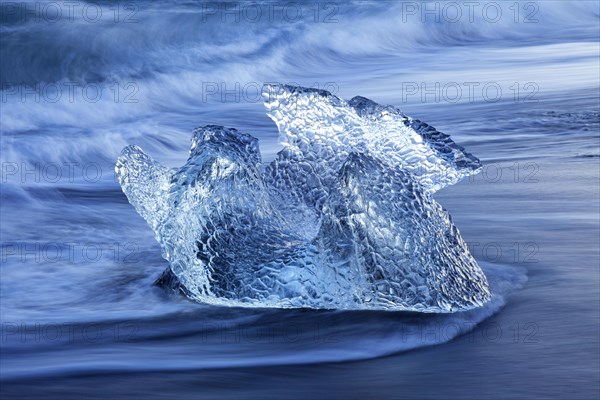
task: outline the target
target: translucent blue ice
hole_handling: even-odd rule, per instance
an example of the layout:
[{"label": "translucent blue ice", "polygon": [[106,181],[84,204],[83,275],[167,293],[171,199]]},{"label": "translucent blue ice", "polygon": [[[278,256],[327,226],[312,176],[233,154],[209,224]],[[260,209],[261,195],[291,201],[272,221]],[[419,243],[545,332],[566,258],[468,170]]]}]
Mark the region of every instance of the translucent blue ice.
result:
[{"label": "translucent blue ice", "polygon": [[280,85],[266,85],[264,96],[268,114],[277,123],[283,148],[272,163],[263,168],[257,139],[234,129],[211,125],[195,129],[188,161],[181,168],[170,170],[157,163],[135,146],[127,146],[117,161],[116,170],[122,187],[130,202],[153,229],[171,269],[188,296],[200,302],[247,306],[406,310],[426,312],[453,312],[477,307],[491,299],[488,283],[448,214],[431,196],[436,191],[480,170],[480,162],[444,134],[390,106],[384,107],[360,96],[347,102],[325,91]]}]

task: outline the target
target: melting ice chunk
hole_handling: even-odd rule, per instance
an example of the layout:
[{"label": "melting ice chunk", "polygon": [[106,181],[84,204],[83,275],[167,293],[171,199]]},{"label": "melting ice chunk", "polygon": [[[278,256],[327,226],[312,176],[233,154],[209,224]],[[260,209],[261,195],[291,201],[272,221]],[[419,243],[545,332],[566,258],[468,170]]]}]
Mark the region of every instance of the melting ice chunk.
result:
[{"label": "melting ice chunk", "polygon": [[117,161],[116,169],[124,194],[154,230],[173,275],[191,298],[208,303],[252,306],[407,310],[427,312],[452,312],[477,307],[491,299],[487,281],[447,213],[431,196],[435,190],[454,183],[481,168],[479,161],[443,134],[391,107],[383,107],[367,99],[357,97],[347,102],[324,91],[278,85],[265,87],[267,110],[278,126],[284,147],[273,162],[263,170],[257,138],[233,129],[210,125],[195,130],[188,160],[182,168],[170,170],[157,163],[135,146],[126,147]]}]

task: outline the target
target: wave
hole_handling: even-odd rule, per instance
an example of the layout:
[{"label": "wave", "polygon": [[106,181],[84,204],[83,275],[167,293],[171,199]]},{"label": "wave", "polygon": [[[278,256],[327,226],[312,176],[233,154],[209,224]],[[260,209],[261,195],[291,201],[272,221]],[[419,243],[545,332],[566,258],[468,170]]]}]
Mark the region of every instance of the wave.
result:
[{"label": "wave", "polygon": [[[500,310],[514,291],[522,287],[527,280],[524,269],[504,265],[481,263],[492,287],[493,299],[482,308],[451,314],[426,314],[399,312],[242,309],[201,305],[185,302],[178,305],[179,311],[133,318],[143,310],[129,309],[128,319],[118,318],[77,323],[73,318],[85,318],[84,315],[43,325],[47,335],[53,335],[54,341],[22,342],[18,324],[10,324],[15,330],[6,331],[3,353],[22,352],[27,345],[28,363],[22,363],[20,357],[4,357],[2,377],[4,381],[68,374],[111,373],[139,371],[169,371],[202,369],[248,367],[362,360],[444,343],[470,332]],[[157,293],[146,300],[147,306],[164,299]],[[58,358],[51,355],[59,346],[69,355]],[[125,308],[133,305],[121,303],[125,300],[120,297],[119,301]],[[140,281],[128,284],[141,287]],[[161,363],[149,363],[155,359],[160,359]],[[119,360],[113,359],[116,353],[120,354]],[[111,290],[124,290],[120,287]]]},{"label": "wave", "polygon": [[[226,64],[273,63],[277,58],[298,66],[298,61],[323,64],[339,58],[352,61],[352,56],[387,55],[400,51],[414,51],[415,55],[424,57],[434,48],[492,43],[498,46],[527,45],[597,40],[596,27],[600,14],[593,2],[580,1],[565,3],[495,3],[470,7],[454,2],[432,4],[397,2],[355,2],[350,4],[280,5],[270,2],[255,2],[250,5],[239,4],[229,7],[194,3],[140,2],[137,8],[127,9],[120,3],[110,4],[82,3],[69,14],[59,9],[63,19],[54,23],[45,3],[36,2],[37,8],[25,4],[15,10],[5,7],[0,50],[3,60],[0,72],[2,83],[23,84],[68,80],[81,83],[126,79],[142,79],[185,71],[201,71],[207,73]],[[98,11],[101,17],[96,22],[89,14]],[[251,18],[250,9],[255,10],[257,17]],[[545,29],[549,25],[556,27],[551,31]]]},{"label": "wave", "polygon": [[[502,17],[497,21],[477,10],[471,19],[467,9],[460,9],[461,17],[455,22],[444,8],[448,3],[437,3],[438,15],[422,14],[427,11],[407,9],[407,3],[423,7],[425,3],[377,2],[358,2],[326,9],[324,3],[317,3],[319,13],[304,4],[301,18],[293,18],[291,7],[284,18],[284,5],[270,11],[273,2],[256,3],[264,12],[257,21],[250,20],[244,7],[231,14],[208,9],[194,2],[140,2],[131,23],[123,20],[132,10],[120,9],[119,20],[114,22],[115,7],[124,7],[121,3],[101,3],[101,20],[92,23],[76,11],[72,20],[50,22],[49,16],[5,10],[0,27],[0,70],[2,105],[0,112],[2,135],[26,134],[47,128],[79,131],[74,143],[83,147],[94,147],[94,139],[110,135],[116,144],[138,140],[147,148],[142,130],[152,137],[157,128],[173,133],[170,147],[185,148],[187,125],[179,122],[183,115],[195,116],[195,124],[214,123],[215,103],[227,103],[234,114],[259,104],[262,82],[279,82],[324,89],[349,97],[355,95],[349,88],[365,94],[376,93],[387,101],[399,103],[406,82],[497,82],[507,98],[513,95],[513,79],[523,84],[534,81],[544,93],[554,90],[575,90],[597,86],[597,5],[583,1],[566,3],[540,3],[534,14],[537,23],[524,23],[528,2],[519,3],[519,22],[514,21],[514,3],[501,3]],[[580,80],[564,82],[554,77],[567,69],[580,76]],[[97,145],[98,151],[104,151],[107,160],[118,154],[117,146]],[[511,81],[496,81],[510,69]],[[359,80],[360,75],[379,77],[366,82]],[[375,61],[366,66],[362,60],[366,56]],[[54,157],[65,159],[72,149]],[[43,11],[46,3],[35,2]],[[475,100],[484,100],[479,90]],[[557,29],[548,31],[549,24]],[[236,23],[236,12],[241,16]]]}]

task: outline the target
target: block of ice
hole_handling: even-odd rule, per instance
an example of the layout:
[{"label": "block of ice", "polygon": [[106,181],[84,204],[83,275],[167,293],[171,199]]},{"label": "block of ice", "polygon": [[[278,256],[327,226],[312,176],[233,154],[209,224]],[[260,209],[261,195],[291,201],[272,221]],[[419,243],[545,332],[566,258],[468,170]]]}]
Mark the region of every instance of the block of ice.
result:
[{"label": "block of ice", "polygon": [[478,170],[481,163],[445,135],[391,107],[383,107],[365,98],[355,98],[347,102],[324,91],[278,85],[265,87],[267,111],[278,127],[284,147],[273,162],[263,169],[257,139],[234,129],[211,125],[195,129],[188,161],[181,168],[170,170],[162,166],[134,146],[126,147],[117,161],[116,170],[124,193],[154,231],[173,275],[190,298],[209,303],[252,306],[407,310],[427,312],[452,312],[480,306],[491,298],[487,281],[447,213],[432,197],[434,191]]}]

